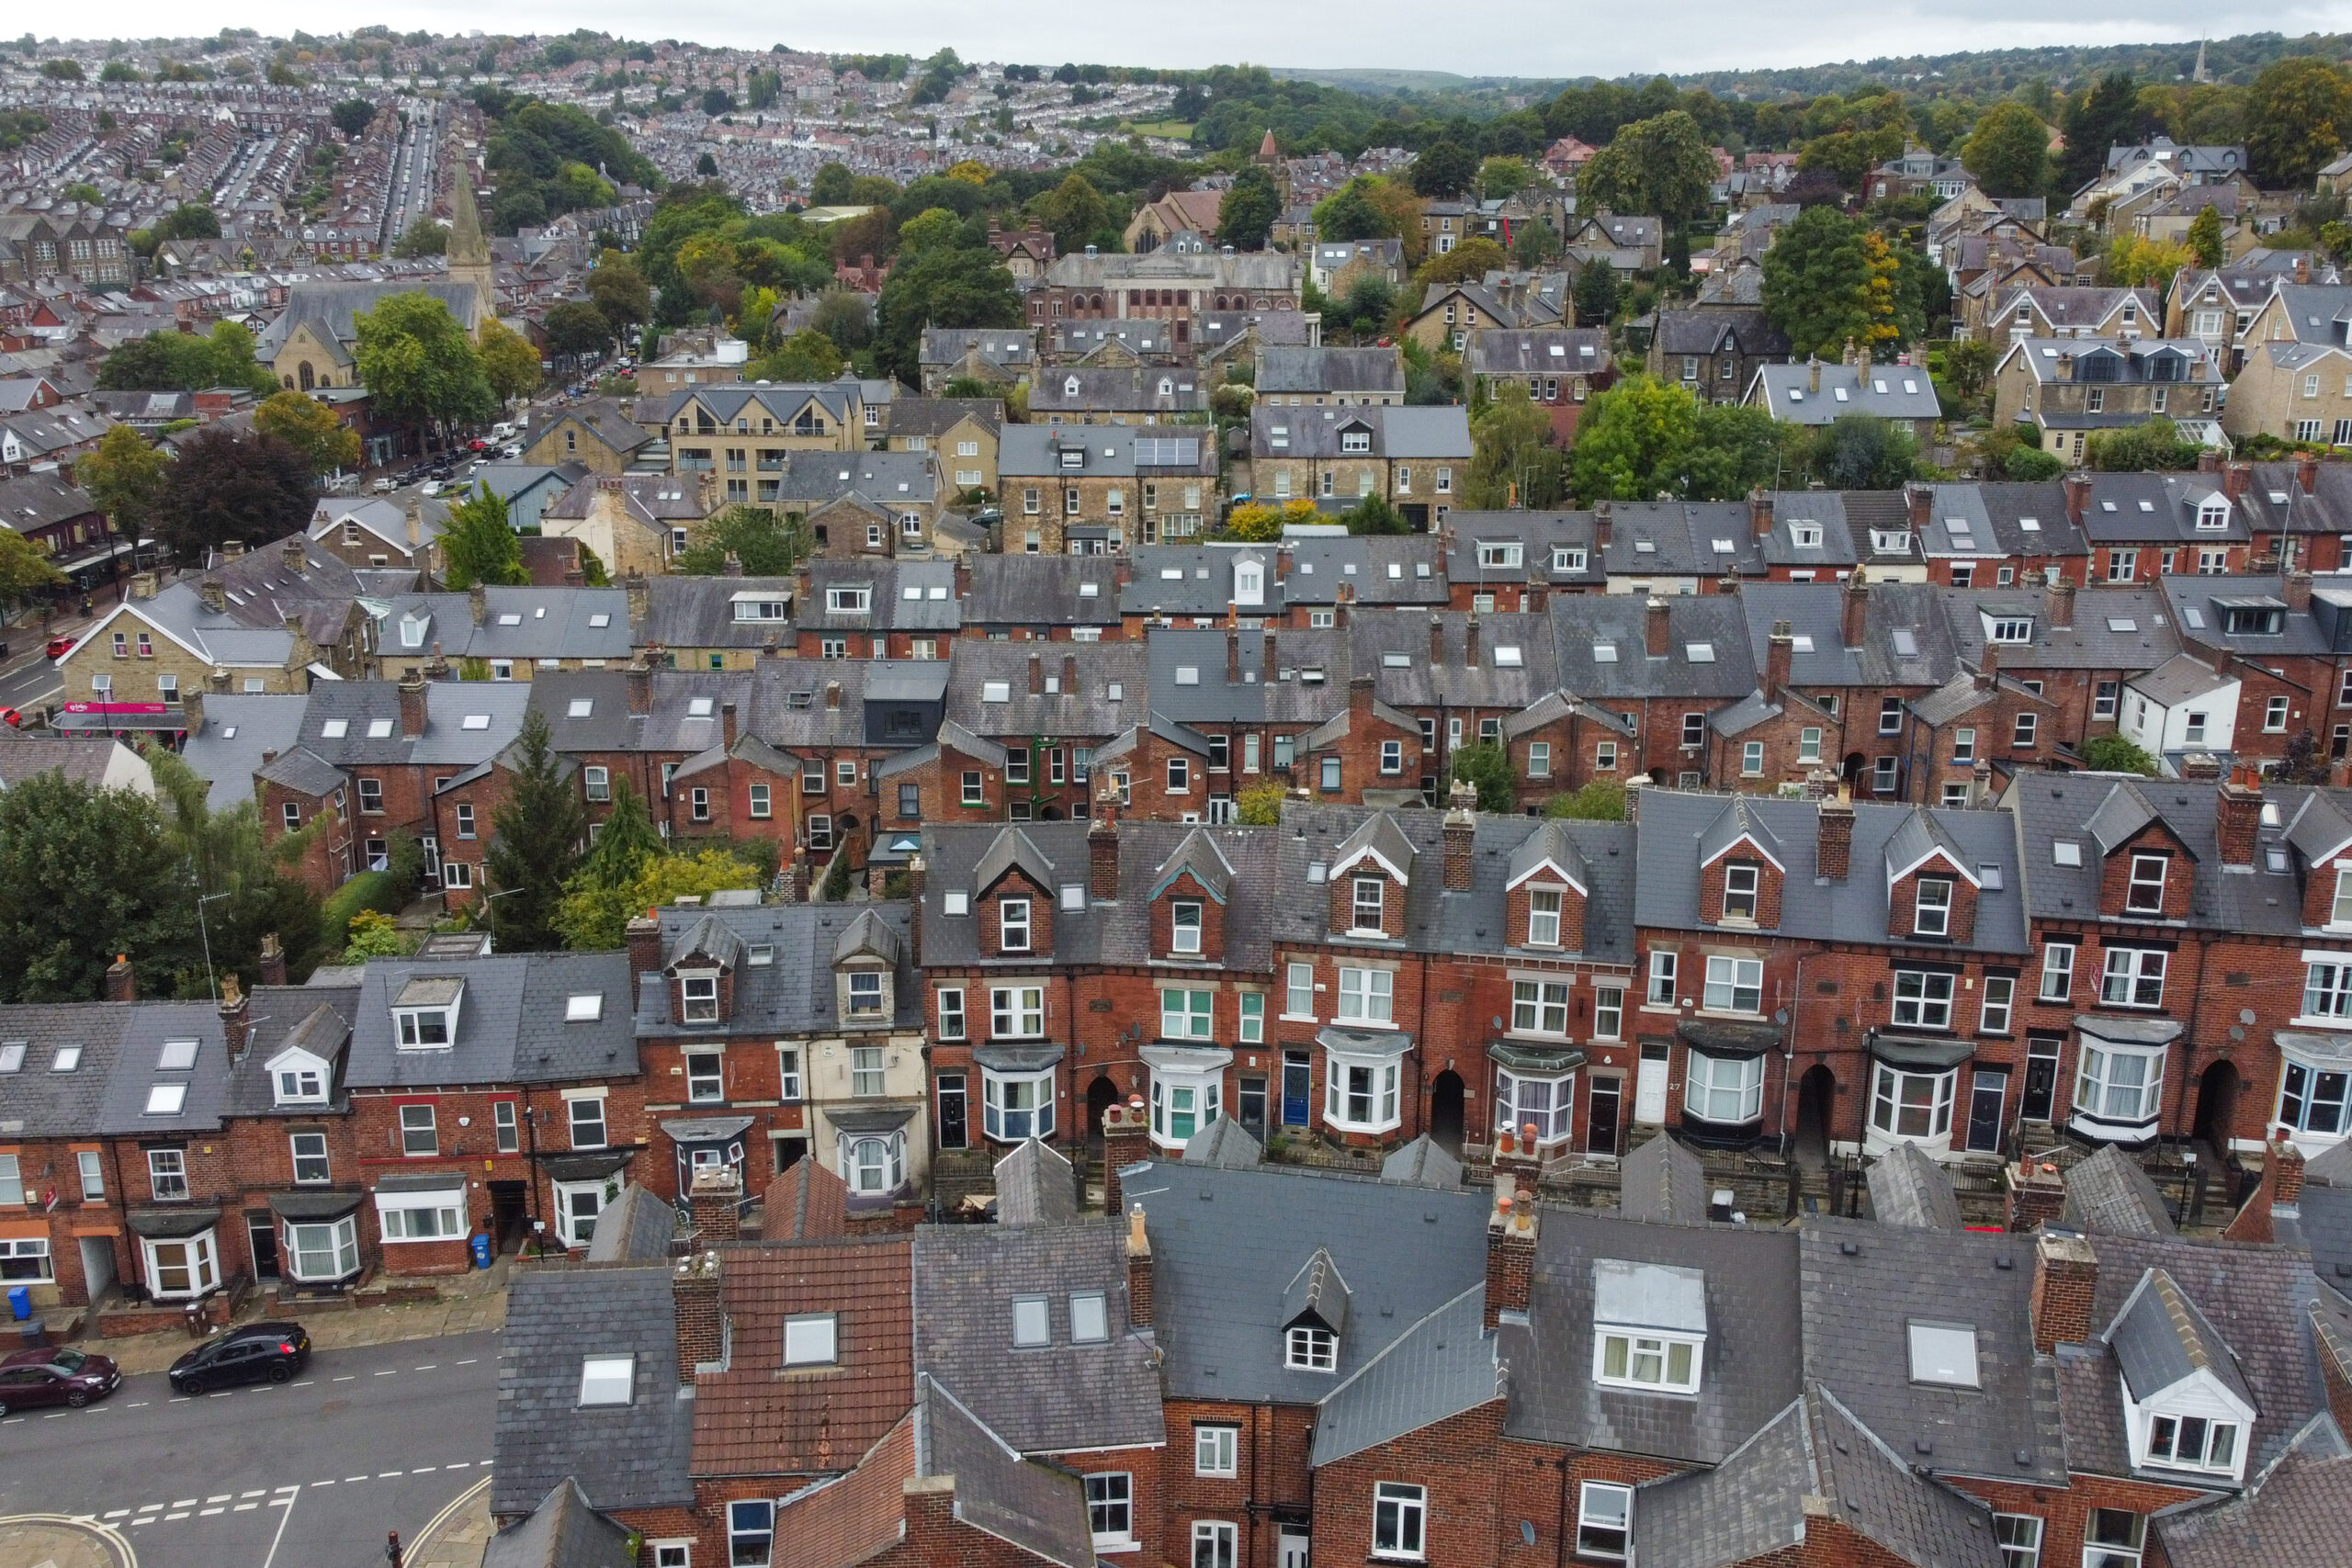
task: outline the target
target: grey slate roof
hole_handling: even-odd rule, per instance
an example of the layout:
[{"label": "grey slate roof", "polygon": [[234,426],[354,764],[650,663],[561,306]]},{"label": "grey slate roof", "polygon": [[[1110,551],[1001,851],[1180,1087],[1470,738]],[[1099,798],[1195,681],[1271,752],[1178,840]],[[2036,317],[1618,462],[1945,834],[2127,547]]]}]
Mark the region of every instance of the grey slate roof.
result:
[{"label": "grey slate roof", "polygon": [[737,620],[734,606],[737,598],[751,594],[791,604],[797,596],[797,581],[787,577],[707,577],[664,574],[647,581],[647,614],[636,635],[641,644],[670,649],[760,648],[772,637],[788,644],[791,639],[792,623],[769,619]]},{"label": "grey slate roof", "polygon": [[[1784,868],[1779,932],[1781,936],[1883,943],[1888,940],[1888,885],[1883,871],[1888,840],[1922,808],[1860,803],[1855,806],[1849,874],[1842,882],[1823,881],[1816,874],[1817,813],[1814,802],[1736,796],[1737,811],[1772,832],[1771,852]],[[1701,855],[1712,834],[1727,841],[1724,821],[1736,811],[1724,796],[1655,789],[1644,791],[1636,919],[1643,926],[1698,930]],[[1936,808],[1927,811],[1958,848],[1963,864],[1973,870],[1989,864],[2013,870],[2018,856],[2010,822],[2004,814]],[[1975,925],[1968,949],[2017,954],[2029,951],[2023,894],[2015,879],[2004,875],[2002,888],[1979,891]]]},{"label": "grey slate roof", "polygon": [[666,1263],[678,1224],[677,1211],[648,1188],[630,1182],[597,1216],[586,1257],[590,1263]]},{"label": "grey slate roof", "polygon": [[1663,1131],[1625,1156],[1621,1165],[1620,1214],[1626,1220],[1690,1225],[1706,1224],[1711,1194],[1701,1158]]},{"label": "grey slate roof", "polygon": [[2246,1492],[2214,1507],[2178,1516],[2166,1510],[2151,1522],[2170,1568],[2237,1568],[2258,1562],[2265,1568],[2334,1568],[2343,1561],[2345,1541],[2352,1537],[2352,1457],[2333,1420],[2316,1418],[2298,1436],[2292,1448],[2264,1472],[2253,1476]]},{"label": "grey slate roof", "polygon": [[[1077,739],[1114,735],[1147,718],[1151,704],[1148,647],[1137,641],[1107,642],[1086,648],[1073,642],[966,641],[956,644],[946,693],[944,718],[980,737],[1003,738],[1026,746],[1045,735]],[[1039,686],[1050,676],[1058,691],[1032,693],[1029,679],[1031,660],[1038,660]],[[1002,682],[1006,694],[1002,702],[988,700],[989,682]]]},{"label": "grey slate roof", "polygon": [[1461,1187],[1462,1163],[1427,1134],[1391,1152],[1382,1162],[1381,1178],[1385,1181],[1430,1187],[1447,1190]]},{"label": "grey slate roof", "polygon": [[959,1521],[996,1536],[1058,1568],[1092,1568],[1095,1561],[1082,1483],[1070,1472],[1024,1461],[933,1376],[918,1375],[916,1405],[918,1474],[955,1477],[955,1516]]},{"label": "grey slate roof", "polygon": [[1401,400],[1405,389],[1405,373],[1401,353],[1394,347],[1315,347],[1271,345],[1262,349],[1258,357],[1254,385],[1258,395],[1393,395]]},{"label": "grey slate roof", "polygon": [[[1164,1434],[1151,1341],[1129,1327],[1125,1225],[1114,1219],[1057,1225],[927,1226],[916,1231],[913,1250],[916,1371],[960,1390],[959,1397],[1006,1442],[1025,1455],[1162,1442]],[[1102,1343],[1073,1343],[1069,1302],[1073,1292],[1102,1293],[1111,1337]],[[1051,1345],[1013,1348],[1013,1299],[1033,1294],[1046,1298]]]},{"label": "grey slate roof", "polygon": [[1118,596],[1114,566],[1096,557],[1032,555],[1019,552],[967,557],[971,573],[971,589],[960,604],[963,623],[1000,627],[1108,626],[1118,623]]},{"label": "grey slate roof", "polygon": [[[594,1505],[605,1509],[686,1505],[695,1495],[688,1472],[694,1403],[680,1396],[671,1271],[666,1266],[520,1270],[511,1281],[501,1361],[492,1507],[498,1514],[527,1513],[559,1481],[573,1476]],[[578,1401],[583,1356],[633,1355],[634,1395],[628,1405],[581,1407]]]},{"label": "grey slate roof", "polygon": [[[868,1027],[842,1020],[832,966],[842,936],[870,916],[899,945],[892,963],[894,1014],[875,1024],[898,1030],[913,1026],[920,1018],[922,1004],[910,949],[910,904],[895,899],[865,905],[786,904],[663,908],[660,914],[665,956],[686,951],[690,932],[702,928],[705,942],[726,946],[741,959],[734,973],[732,1031],[802,1036]],[[639,1037],[707,1036],[708,1025],[687,1027],[670,1017],[670,987],[656,985],[639,987],[635,1029]],[[748,962],[757,948],[768,949],[768,963]]]},{"label": "grey slate roof", "polygon": [[1309,1463],[1319,1468],[1502,1397],[1495,1340],[1483,1331],[1485,1288],[1481,1280],[1408,1329],[1318,1402]]},{"label": "grey slate roof", "polygon": [[1916,1461],[1866,1427],[1826,1388],[1816,1391],[1810,1401],[1815,1438],[1814,1452],[1826,1492],[1841,1511],[1837,1515],[1852,1529],[1917,1568],[2003,1568],[2006,1559],[1996,1539],[1990,1509],[1983,1503],[1919,1472]]},{"label": "grey slate roof", "polygon": [[1000,1226],[1065,1225],[1078,1223],[1080,1213],[1071,1163],[1048,1145],[1033,1137],[1023,1142],[996,1162],[993,1171],[997,1199],[996,1216]]},{"label": "grey slate roof", "polygon": [[[1595,703],[1657,696],[1738,697],[1755,690],[1763,664],[1763,637],[1751,636],[1742,607],[1752,588],[1738,595],[1675,596],[1666,600],[1668,633],[1665,655],[1654,659],[1646,654],[1646,604],[1639,594],[1561,594],[1549,603],[1561,689]],[[1703,644],[1713,651],[1712,660],[1691,660],[1690,649]]]},{"label": "grey slate roof", "polygon": [[[1835,1220],[1802,1226],[1804,1375],[1830,1391],[1909,1461],[1939,1473],[2063,1485],[2069,1461],[2052,1365],[2033,1355],[2030,1314],[2034,1260],[2030,1237]],[[1910,1376],[1908,1325],[1913,1320],[1973,1327],[1979,1387],[1973,1389],[1913,1382]]]},{"label": "grey slate roof", "polygon": [[2066,1171],[2063,1221],[2070,1227],[2092,1233],[2154,1236],[2175,1235],[2177,1227],[2163,1197],[2136,1157],[2114,1145],[2107,1145]]},{"label": "grey slate roof", "polygon": [[[121,1042],[135,1009],[126,1006],[94,1006],[81,1002],[0,1006],[0,1050],[20,1043],[25,1047],[21,1066],[15,1071],[0,1073],[0,1134],[33,1137],[85,1135],[97,1127]],[[79,1058],[72,1071],[52,1070],[60,1046],[79,1045]]]},{"label": "grey slate roof", "polygon": [[216,813],[254,797],[253,773],[261,767],[263,751],[283,752],[290,749],[302,730],[309,697],[302,694],[206,694],[204,727],[188,737],[182,758],[209,784],[207,806]]},{"label": "grey slate roof", "polygon": [[[1797,1240],[1787,1231],[1650,1224],[1556,1209],[1542,1211],[1527,1325],[1505,1324],[1499,1331],[1499,1358],[1510,1367],[1511,1400],[1505,1433],[1542,1443],[1607,1449],[1704,1464],[1720,1463],[1799,1393]],[[1596,1265],[1608,1260],[1699,1271],[1703,1274],[1707,1345],[1696,1398],[1669,1399],[1599,1385],[1592,1379]]]},{"label": "grey slate roof", "polygon": [[1918,421],[1942,418],[1941,405],[1925,369],[1890,365],[1873,366],[1866,380],[1854,365],[1826,364],[1819,366],[1820,381],[1817,390],[1812,387],[1810,364],[1767,364],[1760,367],[1746,400],[1767,409],[1777,421],[1805,426],[1826,426],[1846,413],[1864,413],[1893,420]]},{"label": "grey slate roof", "polygon": [[[149,1002],[129,1006],[102,1105],[91,1130],[120,1135],[217,1130],[223,1126],[229,1108],[229,1081],[226,1042],[218,1010],[211,1002]],[[181,1107],[176,1112],[151,1113],[151,1090],[164,1085],[185,1086]],[[182,1068],[164,1066],[166,1043],[195,1042],[192,1064]]]},{"label": "grey slate roof", "polygon": [[1872,1214],[1883,1225],[1955,1232],[1965,1228],[1952,1184],[1941,1168],[1911,1143],[1897,1143],[1868,1168],[1867,1180]]},{"label": "grey slate roof", "polygon": [[2232,1393],[2252,1404],[2252,1395],[2225,1339],[2164,1268],[2145,1269],[2114,1321],[2101,1333],[2133,1398],[2143,1403],[2199,1371],[2210,1372]]},{"label": "grey slate roof", "polygon": [[1668,1562],[1679,1568],[1724,1568],[1797,1547],[1804,1539],[1804,1500],[1818,1487],[1805,1403],[1794,1397],[1714,1467],[1669,1474],[1639,1485],[1633,1499],[1631,1544],[1635,1560]]},{"label": "grey slate roof", "polygon": [[1486,1197],[1277,1167],[1240,1170],[1155,1161],[1122,1179],[1126,1198],[1144,1207],[1154,1259],[1155,1315],[1169,1398],[1313,1404],[1333,1390],[1333,1376],[1284,1369],[1283,1342],[1285,1289],[1319,1248],[1361,1289],[1339,1343],[1337,1377],[1350,1379],[1393,1340],[1484,1279]]},{"label": "grey slate roof", "polygon": [[481,1568],[635,1568],[634,1531],[595,1510],[574,1479],[566,1475],[526,1518],[495,1534],[486,1545]]},{"label": "grey slate roof", "polygon": [[[356,1016],[348,1081],[355,1087],[385,1088],[631,1077],[639,1071],[637,1046],[629,1015],[630,977],[625,952],[510,953],[444,963],[389,959],[368,963]],[[403,1050],[397,1045],[391,1005],[412,980],[462,979],[465,984],[454,1041],[447,1048]],[[594,992],[604,997],[600,1019],[566,1022],[568,997]]]},{"label": "grey slate roof", "polygon": [[1263,1151],[1258,1141],[1232,1117],[1220,1116],[1197,1131],[1186,1143],[1182,1156],[1184,1163],[1236,1169],[1254,1168],[1264,1163]]}]

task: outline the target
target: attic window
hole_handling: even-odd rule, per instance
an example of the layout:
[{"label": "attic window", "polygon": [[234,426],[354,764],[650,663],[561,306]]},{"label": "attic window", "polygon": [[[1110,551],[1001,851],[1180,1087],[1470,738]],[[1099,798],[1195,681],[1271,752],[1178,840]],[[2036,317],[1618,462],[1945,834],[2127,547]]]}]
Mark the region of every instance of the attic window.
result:
[{"label": "attic window", "polygon": [[59,1073],[71,1072],[77,1069],[85,1048],[80,1043],[71,1043],[59,1046],[53,1055],[51,1070]]},{"label": "attic window", "polygon": [[593,715],[594,698],[576,698],[569,701],[566,716],[575,719],[588,718]]},{"label": "attic window", "polygon": [[787,1315],[784,1326],[784,1363],[786,1367],[829,1365],[836,1362],[836,1317],[832,1313]]},{"label": "attic window", "polygon": [[2133,632],[2137,630],[2136,618],[2122,616],[2109,616],[2107,620],[2108,628],[2110,632],[2124,633]]},{"label": "attic window", "polygon": [[1917,658],[1919,652],[1916,633],[1912,628],[1902,627],[1894,629],[1891,635],[1893,645],[1897,655],[1903,658]]},{"label": "attic window", "polygon": [[1197,666],[1177,666],[1174,675],[1174,683],[1180,686],[1199,684],[1199,671]]},{"label": "attic window", "polygon": [[567,1021],[593,1021],[601,1020],[605,996],[600,992],[595,993],[575,994],[568,996],[565,1018]]},{"label": "attic window", "polygon": [[1915,1321],[1908,1325],[1910,1379],[1915,1382],[1972,1388],[1980,1386],[1975,1331],[1969,1325]]},{"label": "attic window", "polygon": [[1413,664],[1410,653],[1392,651],[1384,653],[1382,660],[1384,668],[1408,669]]},{"label": "attic window", "polygon": [[1810,653],[1815,651],[1815,643],[1810,634],[1793,634],[1792,641],[1792,651],[1796,652]]},{"label": "attic window", "polygon": [[1124,682],[1113,682],[1106,685],[1106,695],[1109,700],[1116,702],[1124,700]]},{"label": "attic window", "polygon": [[582,1406],[628,1405],[632,1400],[634,1359],[633,1355],[583,1358],[579,1400]]},{"label": "attic window", "polygon": [[503,613],[498,615],[496,624],[502,626],[519,626],[522,618],[519,613]]},{"label": "attic window", "polygon": [[1390,580],[1401,580],[1403,576],[1401,563],[1392,562],[1387,564],[1387,575]]},{"label": "attic window", "polygon": [[[369,739],[389,739],[392,732],[392,721],[389,719],[376,719],[370,721],[367,732]],[[232,728],[227,732],[232,736],[234,732]]]},{"label": "attic window", "polygon": [[1652,554],[1656,552],[1657,547],[1654,542],[1646,540],[1636,540],[1634,547],[1634,550],[1637,554]]},{"label": "attic window", "polygon": [[1694,663],[1713,663],[1716,658],[1712,642],[1694,642],[1686,645],[1686,656],[1689,661]]},{"label": "attic window", "polygon": [[1012,1299],[1013,1345],[1017,1348],[1035,1348],[1051,1344],[1050,1320],[1046,1298],[1043,1296],[1017,1296]]},{"label": "attic window", "polygon": [[1079,586],[1078,593],[1080,598],[1093,598],[1099,596],[1099,584],[1092,581],[1083,581]]},{"label": "attic window", "polygon": [[195,1066],[198,1047],[198,1040],[168,1040],[163,1045],[158,1057],[158,1070],[172,1071],[188,1071]]},{"label": "attic window", "polygon": [[1186,576],[1182,568],[1162,568],[1159,574],[1162,581],[1182,581]]},{"label": "attic window", "polygon": [[16,1041],[0,1043],[0,1073],[12,1074],[20,1072],[28,1047],[28,1042]]},{"label": "attic window", "polygon": [[184,1108],[188,1086],[182,1082],[156,1084],[151,1087],[143,1113],[149,1115],[178,1115]]},{"label": "attic window", "polygon": [[774,958],[774,947],[771,943],[750,946],[747,951],[746,964],[751,967],[772,966]]},{"label": "attic window", "polygon": [[2018,520],[2018,525],[2022,532],[2036,533],[2041,531],[2041,524],[2036,516],[2020,516]]},{"label": "attic window", "polygon": [[321,734],[322,739],[344,739],[348,733],[348,721],[344,719],[333,719],[324,722],[322,727]]},{"label": "attic window", "polygon": [[1715,538],[1711,542],[1715,552],[1721,554],[1734,553],[1736,549],[1735,542],[1729,538]]},{"label": "attic window", "polygon": [[2078,840],[2053,840],[2052,848],[2052,863],[2056,866],[2077,867],[2082,865],[2081,848]]},{"label": "attic window", "polygon": [[1979,884],[1982,890],[1991,892],[2003,890],[2004,883],[2003,866],[1996,863],[1980,863],[1977,868]]},{"label": "attic window", "polygon": [[986,703],[1007,703],[1010,699],[1010,681],[989,681],[982,682],[981,702]]},{"label": "attic window", "polygon": [[2153,502],[2145,498],[2137,502],[2139,510],[2143,513],[2153,513],[2154,510]]},{"label": "attic window", "polygon": [[490,728],[491,716],[486,714],[468,714],[461,718],[461,729],[470,731],[485,731]]},{"label": "attic window", "polygon": [[1495,648],[1493,656],[1496,666],[1499,668],[1521,668],[1523,662],[1521,649],[1516,645],[1499,645]]},{"label": "attic window", "polygon": [[714,700],[708,696],[690,698],[687,713],[687,717],[699,718],[707,718],[712,716],[714,705]]},{"label": "attic window", "polygon": [[1612,663],[1618,661],[1618,654],[1614,642],[1597,642],[1592,645],[1592,658],[1596,663]]},{"label": "attic window", "polygon": [[2112,513],[2118,510],[2116,503],[2112,500],[2101,501],[2102,511]]},{"label": "attic window", "polygon": [[589,619],[589,626],[600,629],[609,627],[612,616],[607,613],[598,613],[591,615]]}]

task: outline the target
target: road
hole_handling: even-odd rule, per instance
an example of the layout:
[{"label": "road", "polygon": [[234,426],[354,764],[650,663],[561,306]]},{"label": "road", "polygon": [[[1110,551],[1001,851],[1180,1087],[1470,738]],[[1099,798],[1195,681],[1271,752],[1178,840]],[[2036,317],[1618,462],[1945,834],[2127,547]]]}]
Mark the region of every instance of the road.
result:
[{"label": "road", "polygon": [[54,662],[42,656],[43,636],[37,619],[10,627],[6,634],[13,656],[0,667],[0,705],[28,713],[37,707],[56,705],[62,698],[62,676]]},{"label": "road", "polygon": [[108,1400],[79,1411],[33,1412],[0,1419],[0,1516],[37,1512],[91,1517],[121,1531],[150,1568],[368,1568],[381,1563],[388,1530],[410,1539],[488,1472],[494,1427],[500,1337],[492,1332],[315,1355],[301,1377],[285,1387],[262,1384],[182,1400],[160,1374],[130,1378]]},{"label": "road", "polygon": [[408,123],[391,163],[386,225],[382,241],[388,247],[403,235],[417,219],[430,215],[434,208],[443,122],[447,112],[439,100],[410,100]]}]

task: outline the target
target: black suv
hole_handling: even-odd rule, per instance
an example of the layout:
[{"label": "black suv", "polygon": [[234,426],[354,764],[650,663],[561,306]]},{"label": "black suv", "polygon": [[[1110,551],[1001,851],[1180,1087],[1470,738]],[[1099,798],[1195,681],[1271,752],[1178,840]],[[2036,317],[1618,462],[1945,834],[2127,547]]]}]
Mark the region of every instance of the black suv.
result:
[{"label": "black suv", "polygon": [[230,1330],[182,1356],[168,1371],[167,1377],[175,1393],[194,1398],[209,1389],[229,1384],[266,1380],[279,1384],[288,1382],[307,1365],[311,1345],[306,1331],[298,1322],[260,1322]]}]

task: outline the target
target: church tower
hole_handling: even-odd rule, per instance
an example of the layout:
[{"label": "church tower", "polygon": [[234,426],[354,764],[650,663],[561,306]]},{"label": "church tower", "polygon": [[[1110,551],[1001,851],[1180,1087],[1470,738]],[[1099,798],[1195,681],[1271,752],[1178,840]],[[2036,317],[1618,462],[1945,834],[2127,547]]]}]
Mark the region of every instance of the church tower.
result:
[{"label": "church tower", "polygon": [[452,223],[447,245],[447,276],[451,284],[473,284],[481,305],[469,328],[497,315],[490,254],[474,197],[470,166],[460,152],[452,189]]}]

